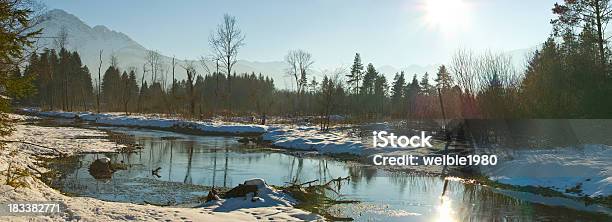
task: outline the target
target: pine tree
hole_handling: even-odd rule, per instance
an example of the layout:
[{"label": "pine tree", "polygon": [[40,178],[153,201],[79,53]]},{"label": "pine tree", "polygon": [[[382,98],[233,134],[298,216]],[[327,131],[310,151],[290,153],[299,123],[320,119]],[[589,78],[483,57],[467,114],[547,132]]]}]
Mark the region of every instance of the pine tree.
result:
[{"label": "pine tree", "polygon": [[393,102],[396,103],[400,101],[403,97],[403,91],[405,86],[405,82],[404,73],[403,71],[400,73],[395,75],[393,85],[391,89],[391,97]]},{"label": "pine tree", "polygon": [[309,87],[311,94],[315,94],[317,90],[318,86],[319,83],[317,82],[316,77],[313,76],[313,77],[308,87]]},{"label": "pine tree", "polygon": [[384,114],[384,107],[388,92],[388,83],[386,77],[383,75],[378,75],[375,80],[373,90],[374,96],[377,100],[378,102],[377,106],[380,114]]},{"label": "pine tree", "polygon": [[388,87],[388,83],[385,76],[383,75],[378,75],[375,80],[373,93],[378,96],[383,97],[383,98],[387,96]]},{"label": "pine tree", "polygon": [[366,71],[364,76],[361,90],[361,94],[369,95],[374,93],[374,85],[376,78],[378,75],[378,73],[372,63],[369,63],[366,69]]},{"label": "pine tree", "polygon": [[411,83],[407,84],[405,90],[405,96],[409,101],[413,101],[413,100],[420,92],[420,85],[416,74],[414,74],[412,79]]},{"label": "pine tree", "polygon": [[359,94],[359,87],[363,74],[363,65],[361,61],[360,54],[356,53],[354,60],[354,62],[351,68],[351,71],[349,75],[347,75],[348,79],[348,83],[352,86],[353,92],[355,94]]},{"label": "pine tree", "polygon": [[112,110],[114,111],[120,108],[120,101],[117,99],[122,97],[122,91],[123,91],[121,86],[123,86],[121,79],[121,75],[119,69],[111,65],[105,72],[103,76],[102,85],[102,100],[105,105],[107,110]]},{"label": "pine tree", "polygon": [[427,95],[431,95],[435,93],[435,88],[430,84],[429,83],[429,74],[426,72],[422,78],[420,84],[420,90],[422,94]]},{"label": "pine tree", "polygon": [[435,79],[436,83],[436,88],[441,89],[443,92],[452,88],[453,82],[452,78],[444,65],[441,65],[438,70],[437,74],[437,78]]}]

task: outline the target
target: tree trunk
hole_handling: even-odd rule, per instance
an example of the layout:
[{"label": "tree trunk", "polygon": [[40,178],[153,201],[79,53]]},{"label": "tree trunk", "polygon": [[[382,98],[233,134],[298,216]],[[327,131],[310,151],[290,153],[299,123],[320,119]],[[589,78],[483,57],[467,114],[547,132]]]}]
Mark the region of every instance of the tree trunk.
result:
[{"label": "tree trunk", "polygon": [[600,1],[596,1],[595,6],[596,22],[598,38],[598,47],[600,55],[600,61],[603,67],[605,68],[606,63],[607,63],[605,54],[604,37],[602,19],[603,14],[601,11],[600,5]]}]

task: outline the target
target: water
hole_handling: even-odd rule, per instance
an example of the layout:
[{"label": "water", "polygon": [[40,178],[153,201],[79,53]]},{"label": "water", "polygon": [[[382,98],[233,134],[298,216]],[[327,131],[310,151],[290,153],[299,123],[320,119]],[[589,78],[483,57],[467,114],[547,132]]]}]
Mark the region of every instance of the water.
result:
[{"label": "water", "polygon": [[[282,186],[289,182],[304,182],[316,180],[320,183],[334,178],[350,176],[351,180],[340,188],[339,194],[330,193],[334,198],[362,201],[358,203],[334,205],[329,211],[333,216],[350,217],[358,221],[543,221],[579,220],[588,221],[605,221],[610,219],[610,209],[596,205],[587,205],[563,198],[539,198],[547,201],[537,203],[526,201],[526,193],[510,192],[472,184],[459,179],[450,179],[445,197],[441,198],[445,178],[386,171],[356,163],[344,162],[304,155],[292,155],[274,150],[239,144],[234,137],[213,137],[193,136],[167,132],[118,128],[104,128],[112,131],[131,134],[143,148],[140,152],[129,154],[89,154],[78,156],[76,160],[55,166],[63,172],[62,178],[51,184],[65,193],[81,196],[88,196],[109,201],[163,204],[185,204],[197,202],[199,197],[206,195],[209,187],[233,187],[247,179],[257,177],[265,179],[269,184]],[[128,169],[115,172],[111,180],[96,180],[88,173],[88,167],[92,161],[105,155],[114,161],[128,164]],[[161,167],[157,175],[152,174],[152,170]]]}]

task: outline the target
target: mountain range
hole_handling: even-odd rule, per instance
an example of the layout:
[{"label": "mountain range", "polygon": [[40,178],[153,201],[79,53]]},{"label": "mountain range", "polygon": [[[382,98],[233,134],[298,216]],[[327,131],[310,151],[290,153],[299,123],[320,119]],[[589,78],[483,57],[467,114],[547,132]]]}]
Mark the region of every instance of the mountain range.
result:
[{"label": "mountain range", "polygon": [[[124,69],[131,67],[136,67],[139,71],[145,63],[145,55],[149,49],[146,48],[122,32],[112,30],[102,25],[90,26],[74,15],[60,9],[53,9],[44,14],[44,18],[37,28],[43,28],[42,36],[47,37],[55,37],[63,29],[68,33],[68,39],[66,48],[72,51],[76,51],[80,54],[83,64],[89,67],[93,79],[97,79],[97,69],[99,65],[99,55],[101,49],[102,51],[102,73],[110,64],[110,55],[116,56],[119,62],[119,66]],[[284,73],[288,65],[282,61],[261,62],[257,61],[238,60],[234,68],[237,73],[259,73],[273,78],[277,87],[283,89],[291,88],[293,83],[291,78]],[[378,71],[385,74],[390,82],[393,78],[393,74],[402,71],[406,72],[408,76],[415,74],[421,75],[426,72],[435,73],[438,64],[424,66],[418,65],[412,65],[400,68],[388,65],[376,67]],[[53,38],[41,38],[37,44],[38,48],[55,48],[53,42]],[[176,79],[182,79],[186,78],[186,72],[179,66],[176,70]],[[165,65],[169,70],[172,58],[166,55],[161,55],[161,60]],[[321,69],[313,68],[313,75],[321,77]],[[197,72],[201,74],[205,73],[204,68],[198,65]],[[177,64],[183,64],[187,61],[179,60],[178,59]],[[208,67],[214,67],[211,63]]]}]

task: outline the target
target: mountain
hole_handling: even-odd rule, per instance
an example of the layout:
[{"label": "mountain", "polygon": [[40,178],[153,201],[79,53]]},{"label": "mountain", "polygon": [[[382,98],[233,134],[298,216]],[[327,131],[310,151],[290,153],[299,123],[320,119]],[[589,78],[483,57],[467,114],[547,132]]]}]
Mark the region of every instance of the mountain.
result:
[{"label": "mountain", "polygon": [[[109,65],[109,59],[112,53],[118,58],[119,66],[123,69],[134,67],[140,70],[137,74],[142,74],[142,67],[145,63],[145,54],[149,50],[122,32],[112,30],[102,25],[90,26],[72,14],[59,9],[49,11],[43,15],[43,22],[39,24],[37,28],[43,28],[43,37],[55,37],[64,27],[68,34],[68,43],[66,48],[73,51],[78,51],[84,64],[88,66],[93,79],[97,79],[99,60],[99,51],[103,49],[102,60],[102,74]],[[293,89],[293,79],[285,74],[286,64],[281,61],[260,62],[254,61],[239,60],[233,68],[238,73],[261,73],[273,78],[277,87],[283,89]],[[440,64],[424,65],[412,65],[400,68],[387,65],[377,67],[378,72],[385,74],[389,82],[393,81],[394,74],[404,70],[409,80],[414,73],[420,78],[425,72],[429,72],[432,79]],[[514,63],[518,66],[524,67],[525,55],[536,47],[506,52],[513,57]],[[37,44],[38,48],[54,48],[53,38],[41,38]],[[186,79],[186,73],[182,68],[176,67],[176,79]],[[162,61],[167,70],[171,69],[171,57],[162,55]],[[311,73],[320,80],[322,71],[315,67]],[[196,71],[200,74],[205,73],[204,68],[198,65]],[[176,59],[178,64],[184,64],[186,61]],[[214,68],[214,64],[208,64],[209,67]],[[197,61],[192,61],[196,64],[201,64]]]},{"label": "mountain", "polygon": [[[49,37],[55,37],[64,28],[68,34],[68,43],[66,48],[73,51],[77,51],[81,56],[83,64],[87,65],[94,79],[97,79],[97,71],[99,64],[99,51],[103,49],[102,58],[102,74],[110,64],[109,59],[112,53],[118,58],[119,66],[124,69],[131,67],[135,67],[140,70],[145,62],[145,55],[148,50],[125,34],[117,31],[111,30],[103,25],[89,26],[77,17],[60,9],[53,9],[44,14],[43,22],[39,24],[37,28],[42,28],[43,32],[42,36]],[[285,64],[279,61],[267,62],[256,62],[243,60],[239,60],[233,69],[238,73],[250,72],[260,73],[269,76],[275,80],[275,84],[280,88],[284,88],[288,87],[283,82],[290,84],[290,79],[284,75]],[[56,48],[52,38],[43,38],[36,44],[40,48]],[[176,79],[182,79],[186,78],[186,73],[182,68],[176,67]],[[162,54],[162,61],[165,65],[166,69],[171,69],[171,58]],[[198,73],[205,73],[204,68],[198,65],[197,68]],[[178,64],[184,64],[185,61],[176,59]],[[208,64],[212,69],[214,64]],[[200,64],[198,60],[194,64]]]}]

